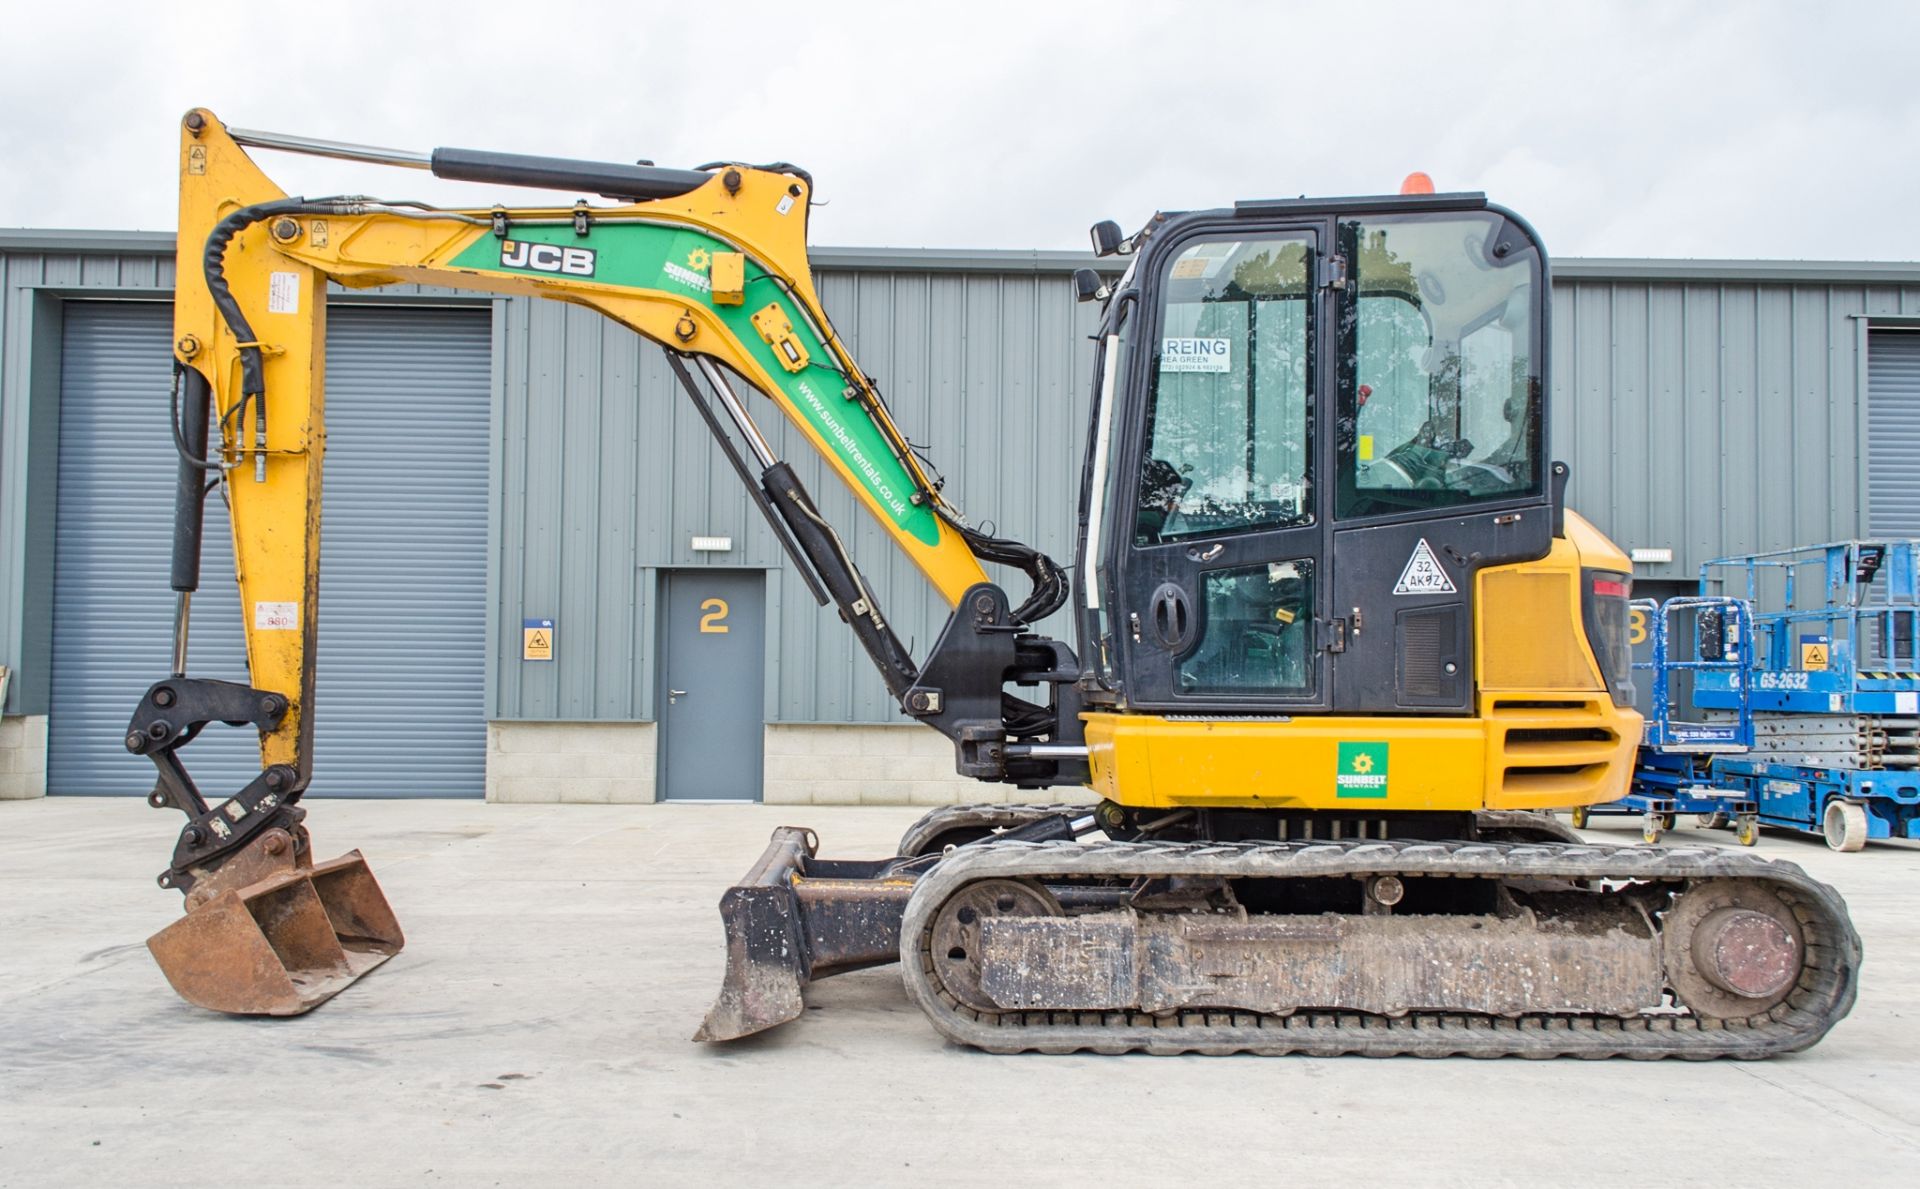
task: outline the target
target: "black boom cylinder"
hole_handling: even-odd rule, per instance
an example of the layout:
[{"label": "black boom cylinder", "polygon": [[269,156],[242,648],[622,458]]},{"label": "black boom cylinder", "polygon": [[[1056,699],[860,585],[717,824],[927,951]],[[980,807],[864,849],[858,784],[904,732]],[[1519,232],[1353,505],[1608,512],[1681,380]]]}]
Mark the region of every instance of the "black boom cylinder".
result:
[{"label": "black boom cylinder", "polygon": [[448,180],[481,182],[590,193],[614,199],[637,200],[668,198],[685,194],[708,182],[710,175],[702,172],[456,148],[434,148],[430,159],[433,175]]},{"label": "black boom cylinder", "polygon": [[208,474],[189,460],[202,460],[206,458],[209,433],[210,390],[207,381],[197,369],[185,368],[181,377],[182,404],[180,430],[185,456],[179,460],[175,503],[175,515],[171,570],[171,588],[177,592],[197,591],[200,575],[202,533]]}]

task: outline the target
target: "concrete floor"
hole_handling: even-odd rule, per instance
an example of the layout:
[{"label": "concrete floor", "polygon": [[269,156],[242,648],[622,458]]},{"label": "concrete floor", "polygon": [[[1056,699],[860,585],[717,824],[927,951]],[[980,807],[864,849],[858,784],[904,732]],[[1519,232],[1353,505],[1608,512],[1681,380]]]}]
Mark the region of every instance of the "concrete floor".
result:
[{"label": "concrete floor", "polygon": [[[364,849],[409,935],[405,952],[314,1014],[287,1021],[212,1016],[175,999],[141,943],[178,913],[178,898],[153,886],[178,822],[127,799],[0,803],[0,1185],[585,1185],[608,1184],[1145,1184],[1372,1181],[1390,1184],[1912,1184],[1920,1154],[1920,888],[1914,847],[1888,846],[1837,856],[1815,841],[1769,836],[1761,853],[1798,862],[1848,896],[1867,950],[1863,991],[1854,1013],[1812,1052],[1762,1063],[994,1057],[945,1045],[909,1005],[890,968],[845,976],[813,988],[806,1018],[765,1037],[719,1048],[689,1042],[723,968],[716,900],[780,823],[816,826],[829,854],[884,854],[917,809],[694,806],[518,806],[438,802],[314,802],[318,853]],[[1604,818],[1593,836],[1632,842],[1633,822]],[[1668,838],[1686,844],[1728,839],[1683,829]]]}]

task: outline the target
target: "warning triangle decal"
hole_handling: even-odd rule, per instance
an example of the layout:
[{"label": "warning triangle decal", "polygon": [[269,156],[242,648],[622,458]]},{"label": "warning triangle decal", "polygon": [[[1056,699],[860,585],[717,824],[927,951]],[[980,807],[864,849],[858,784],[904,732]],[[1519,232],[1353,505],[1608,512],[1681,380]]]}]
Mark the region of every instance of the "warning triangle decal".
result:
[{"label": "warning triangle decal", "polygon": [[1393,591],[1394,595],[1419,595],[1456,593],[1456,589],[1432,551],[1424,537],[1418,543],[1407,563]]}]

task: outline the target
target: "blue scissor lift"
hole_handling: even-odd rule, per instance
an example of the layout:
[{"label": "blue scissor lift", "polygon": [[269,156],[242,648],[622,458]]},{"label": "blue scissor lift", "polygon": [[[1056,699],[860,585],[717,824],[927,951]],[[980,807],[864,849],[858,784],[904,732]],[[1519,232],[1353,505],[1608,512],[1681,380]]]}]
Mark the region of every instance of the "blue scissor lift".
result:
[{"label": "blue scissor lift", "polygon": [[1761,824],[1823,835],[1834,850],[1857,851],[1870,839],[1920,838],[1920,619],[1920,545],[1911,540],[1842,542],[1712,561],[1702,568],[1702,583],[1744,581],[1746,597],[1756,605],[1755,678],[1745,696],[1723,681],[1700,680],[1695,689],[1695,704],[1724,712],[1746,702],[1756,727],[1753,748],[1744,756],[1724,758],[1715,764],[1716,784],[1745,790],[1759,802]]},{"label": "blue scissor lift", "polygon": [[[1632,666],[1651,680],[1651,704],[1629,794],[1618,801],[1572,811],[1575,828],[1585,827],[1590,815],[1637,815],[1643,818],[1642,839],[1653,844],[1685,813],[1697,814],[1706,825],[1732,825],[1742,845],[1753,845],[1758,839],[1759,810],[1749,794],[1716,786],[1713,767],[1717,758],[1748,753],[1753,741],[1752,717],[1744,703],[1733,716],[1679,717],[1674,706],[1673,681],[1681,673],[1693,674],[1696,691],[1706,674],[1724,678],[1731,689],[1747,690],[1753,672],[1745,659],[1752,632],[1751,604],[1730,597],[1681,597],[1665,601],[1633,600],[1631,608],[1647,626],[1653,659]],[[1685,626],[1693,646],[1682,655],[1675,655],[1675,632]]]},{"label": "blue scissor lift", "polygon": [[[1670,790],[1723,800],[1723,808],[1699,810],[1742,827],[1742,842],[1749,842],[1750,822],[1823,836],[1834,850],[1859,851],[1869,839],[1920,838],[1920,542],[1856,540],[1717,559],[1701,567],[1701,589],[1738,590],[1743,597],[1673,599],[1647,610],[1654,638],[1653,680],[1654,707],[1628,799],[1592,812],[1645,812]],[[1667,698],[1674,673],[1693,670],[1691,706],[1707,717],[1699,724],[1675,722]],[[1670,626],[1691,607],[1695,623],[1695,662],[1669,656]],[[1677,796],[1672,812],[1693,811]]]}]

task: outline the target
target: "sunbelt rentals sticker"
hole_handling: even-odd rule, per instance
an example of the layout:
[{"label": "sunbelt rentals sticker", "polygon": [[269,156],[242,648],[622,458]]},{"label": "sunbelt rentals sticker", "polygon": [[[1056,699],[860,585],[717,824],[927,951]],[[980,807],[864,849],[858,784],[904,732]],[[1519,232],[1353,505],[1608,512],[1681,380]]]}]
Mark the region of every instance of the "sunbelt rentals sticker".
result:
[{"label": "sunbelt rentals sticker", "polygon": [[1343,742],[1338,744],[1336,783],[1336,796],[1340,798],[1381,799],[1387,796],[1389,761],[1389,745],[1385,742]]}]

